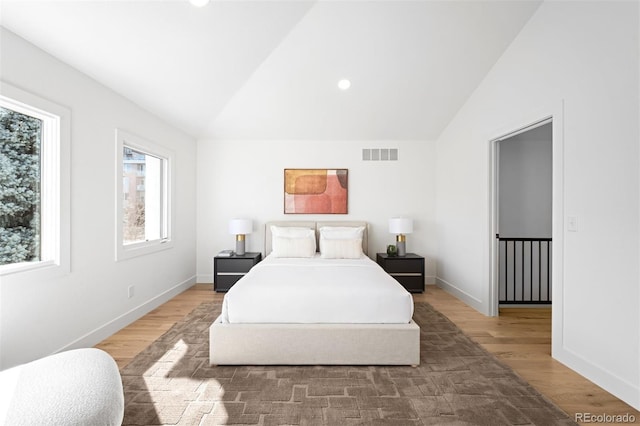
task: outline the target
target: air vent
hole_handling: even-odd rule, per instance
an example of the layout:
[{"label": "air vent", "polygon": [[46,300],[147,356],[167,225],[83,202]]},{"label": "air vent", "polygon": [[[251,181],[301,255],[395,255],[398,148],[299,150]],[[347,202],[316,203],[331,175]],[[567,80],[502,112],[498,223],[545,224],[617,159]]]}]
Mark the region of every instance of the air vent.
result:
[{"label": "air vent", "polygon": [[368,149],[364,148],[366,149],[362,149],[362,161],[398,161],[398,148],[378,148]]}]

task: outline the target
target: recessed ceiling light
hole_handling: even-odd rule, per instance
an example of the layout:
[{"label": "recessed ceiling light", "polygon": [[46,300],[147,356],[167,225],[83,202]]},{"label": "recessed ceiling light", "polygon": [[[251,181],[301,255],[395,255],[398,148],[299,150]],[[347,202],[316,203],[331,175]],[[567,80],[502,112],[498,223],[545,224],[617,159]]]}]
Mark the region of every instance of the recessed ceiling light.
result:
[{"label": "recessed ceiling light", "polygon": [[189,0],[190,3],[194,6],[198,7],[202,7],[208,4],[210,0]]},{"label": "recessed ceiling light", "polygon": [[351,84],[351,82],[347,79],[343,79],[338,82],[338,87],[342,90],[346,90],[350,88]]}]

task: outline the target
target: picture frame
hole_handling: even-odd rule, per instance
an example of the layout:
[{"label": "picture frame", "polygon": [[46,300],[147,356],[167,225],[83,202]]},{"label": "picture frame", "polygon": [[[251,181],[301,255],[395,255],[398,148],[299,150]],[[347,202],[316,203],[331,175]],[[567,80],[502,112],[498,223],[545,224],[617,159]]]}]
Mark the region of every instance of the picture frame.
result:
[{"label": "picture frame", "polygon": [[284,214],[348,214],[348,169],[343,168],[337,169],[302,169],[286,168],[284,172]]}]

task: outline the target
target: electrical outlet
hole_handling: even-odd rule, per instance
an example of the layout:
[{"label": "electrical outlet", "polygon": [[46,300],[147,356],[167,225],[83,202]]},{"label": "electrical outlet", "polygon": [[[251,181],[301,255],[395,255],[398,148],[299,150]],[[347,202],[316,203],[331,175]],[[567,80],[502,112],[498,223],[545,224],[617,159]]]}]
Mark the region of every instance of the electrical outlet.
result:
[{"label": "electrical outlet", "polygon": [[577,232],[578,230],[578,221],[576,216],[568,216],[567,219],[567,228],[569,232]]},{"label": "electrical outlet", "polygon": [[128,298],[131,299],[134,295],[134,287],[135,286],[131,285],[129,286],[128,287]]}]

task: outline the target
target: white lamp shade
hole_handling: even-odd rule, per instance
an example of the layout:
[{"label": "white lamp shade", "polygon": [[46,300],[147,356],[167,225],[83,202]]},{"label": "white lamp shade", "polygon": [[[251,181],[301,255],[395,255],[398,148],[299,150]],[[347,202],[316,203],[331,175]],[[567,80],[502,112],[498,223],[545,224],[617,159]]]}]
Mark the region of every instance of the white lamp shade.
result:
[{"label": "white lamp shade", "polygon": [[413,221],[409,218],[398,217],[389,219],[389,232],[393,234],[409,234],[413,232]]},{"label": "white lamp shade", "polygon": [[232,219],[229,223],[229,234],[239,235],[250,234],[253,228],[252,220],[248,219]]}]

